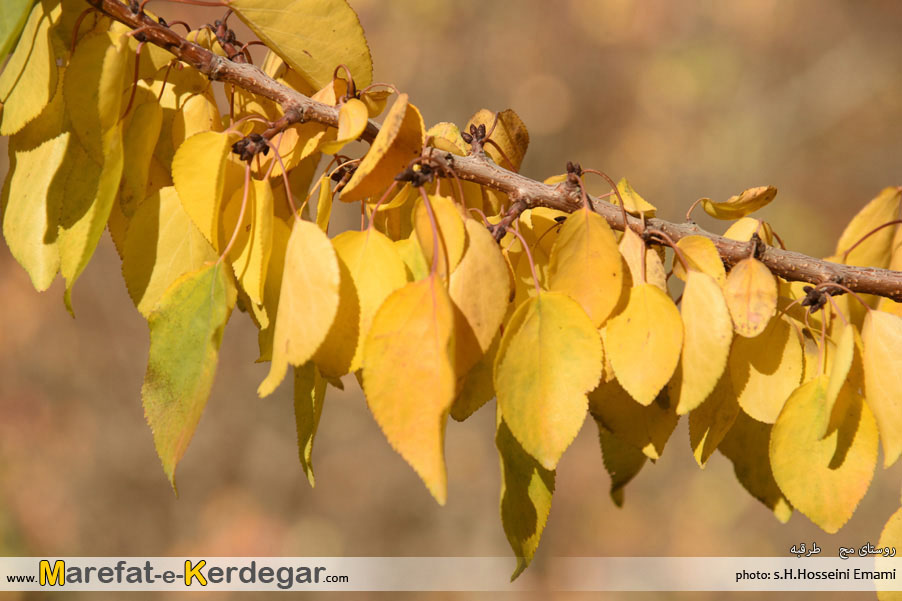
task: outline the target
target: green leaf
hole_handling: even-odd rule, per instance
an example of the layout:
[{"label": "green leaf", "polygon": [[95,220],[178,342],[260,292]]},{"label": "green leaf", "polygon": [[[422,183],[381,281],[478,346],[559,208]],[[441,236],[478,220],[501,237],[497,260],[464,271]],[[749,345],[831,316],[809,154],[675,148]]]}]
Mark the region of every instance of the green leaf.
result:
[{"label": "green leaf", "polygon": [[6,0],[0,7],[0,61],[4,60],[18,39],[18,37],[24,27],[32,4],[32,0]]},{"label": "green leaf", "polygon": [[313,362],[308,362],[303,365],[294,369],[294,408],[300,461],[311,487],[315,486],[315,482],[312,460],[312,453],[314,441],[322,411],[326,387],[326,381],[320,374]]},{"label": "green leaf", "polygon": [[222,334],[236,297],[235,289],[227,279],[222,262],[185,275],[175,282],[163,296],[155,311],[149,316],[150,346],[148,365],[142,390],[146,418],[153,432],[155,446],[167,477],[175,490],[175,470],[193,435],[208,398],[215,374]]},{"label": "green leaf", "polygon": [[555,480],[555,471],[544,468],[539,462],[523,449],[502,418],[500,406],[497,415],[496,445],[499,453],[502,473],[500,507],[503,527],[510,545],[517,559],[517,565],[511,577],[512,582],[528,567],[536,551],[550,512]]},{"label": "green leaf", "polygon": [[229,5],[263,42],[316,89],[320,89],[332,80],[333,71],[340,64],[347,65],[359,90],[372,83],[372,59],[359,19],[346,0],[230,0]]}]

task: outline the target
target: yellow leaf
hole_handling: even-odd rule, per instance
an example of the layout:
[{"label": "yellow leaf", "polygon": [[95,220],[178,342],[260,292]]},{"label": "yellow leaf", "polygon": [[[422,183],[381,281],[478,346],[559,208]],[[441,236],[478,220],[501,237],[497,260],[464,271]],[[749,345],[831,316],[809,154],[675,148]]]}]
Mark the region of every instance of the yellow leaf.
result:
[{"label": "yellow leaf", "polygon": [[288,365],[300,366],[309,361],[325,339],[338,310],[340,287],[340,276],[338,262],[331,242],[315,224],[302,220],[295,220],[286,249],[285,261],[273,336],[272,364],[268,375],[258,388],[258,393],[262,398],[271,394],[284,378]]},{"label": "yellow leaf", "polygon": [[275,320],[280,296],[286,258],[286,251],[291,232],[291,226],[294,220],[292,217],[288,222],[278,219],[273,219],[273,246],[267,271],[264,289],[264,301],[263,308],[266,312],[268,324],[261,327],[258,336],[258,344],[260,351],[260,356],[257,361],[271,361],[272,357],[273,338],[275,327]]},{"label": "yellow leaf", "polygon": [[460,130],[456,124],[448,122],[440,122],[427,130],[426,133],[427,138],[432,137],[431,145],[446,152],[450,152],[459,156],[467,156],[469,149],[461,136]]},{"label": "yellow leaf", "polygon": [[884,228],[869,237],[851,251],[843,261],[843,257],[849,249],[871,231],[887,222],[900,218],[900,199],[902,199],[902,191],[897,187],[889,187],[884,189],[857,214],[846,227],[838,241],[835,253],[845,264],[883,268],[888,267],[892,256],[892,242],[898,225]]},{"label": "yellow leaf", "polygon": [[[639,235],[630,229],[624,233],[619,246],[619,250],[629,268],[631,280],[636,285],[643,283],[652,284],[667,293],[666,272],[660,257],[657,252],[647,247]],[[642,279],[642,259],[645,255],[645,280]]]},{"label": "yellow leaf", "polygon": [[52,193],[52,188],[59,188],[54,182],[56,176],[66,174],[63,164],[70,141],[70,132],[63,132],[31,149],[16,150],[16,137],[10,140],[11,157],[8,200],[3,218],[3,234],[12,254],[28,273],[35,288],[40,292],[49,288],[59,268],[60,260],[57,245],[57,224],[59,208],[59,194]]},{"label": "yellow leaf", "polygon": [[679,369],[680,385],[675,396],[678,414],[684,414],[696,408],[711,394],[726,368],[732,337],[732,322],[720,288],[715,280],[702,272],[690,271],[681,302],[681,312],[684,328],[684,338]]},{"label": "yellow leaf", "polygon": [[626,485],[636,476],[647,461],[647,456],[640,450],[631,445],[626,443],[609,431],[600,421],[596,419],[604,465],[611,478],[610,496],[617,507],[622,507],[624,503],[624,490]]},{"label": "yellow leaf", "polygon": [[[505,156],[491,144],[485,145],[485,151],[496,164],[513,171],[519,171],[521,165],[529,144],[529,134],[525,125],[518,115],[511,109],[507,109],[498,113],[497,123],[489,139],[499,145]],[[485,109],[480,109],[468,122],[465,129],[469,130],[470,125],[485,125],[487,132],[495,121],[495,113]]]},{"label": "yellow leaf", "polygon": [[472,219],[467,219],[465,224],[468,240],[467,250],[449,279],[449,294],[455,307],[456,373],[461,377],[487,352],[500,327],[508,306],[510,293],[510,282],[507,266],[499,247],[490,233],[482,224]]},{"label": "yellow leaf", "polygon": [[313,356],[313,360],[322,376],[329,378],[339,378],[357,369],[359,365],[354,365],[353,361],[360,354],[361,341],[360,328],[361,307],[354,281],[348,266],[336,247],[340,274],[339,295],[339,303],[336,315],[324,341]]},{"label": "yellow leaf", "polygon": [[123,248],[122,273],[129,293],[139,312],[147,318],[169,287],[182,275],[199,269],[207,263],[217,260],[217,254],[201,234],[185,212],[174,188],[166,187],[146,199],[138,208],[130,224]]},{"label": "yellow leaf", "polygon": [[326,174],[320,178],[316,214],[316,223],[324,233],[328,233],[328,228],[331,216],[333,196],[329,179]]},{"label": "yellow leaf", "polygon": [[662,392],[649,406],[641,406],[627,393],[617,381],[601,383],[596,389],[589,394],[589,406],[594,419],[622,441],[641,451],[644,455],[653,460],[659,459],[669,438],[677,425],[679,418],[674,411],[674,407]]},{"label": "yellow leaf", "polygon": [[757,233],[764,242],[769,245],[773,245],[773,234],[772,229],[769,224],[750,217],[743,217],[732,224],[722,236],[726,238],[741,241],[750,241],[753,235]]},{"label": "yellow leaf", "polygon": [[229,0],[228,4],[236,13],[272,51],[279,55],[285,62],[315,88],[320,88],[331,80],[335,66],[342,63],[348,66],[358,88],[363,89],[372,83],[372,61],[363,30],[356,14],[345,0],[285,0],[275,4],[266,0]]},{"label": "yellow leaf", "polygon": [[349,202],[370,198],[374,200],[394,181],[394,177],[404,169],[410,161],[420,155],[423,146],[424,128],[422,117],[416,107],[408,103],[408,94],[400,94],[391,108],[369,150],[363,158],[351,179],[341,193],[341,199]]},{"label": "yellow leaf", "polygon": [[[875,569],[879,571],[887,571],[895,568],[895,550],[897,546],[902,548],[902,507],[891,516],[884,526],[877,544],[878,548],[887,549],[892,548],[892,558],[877,557]],[[878,589],[877,596],[879,601],[899,601],[902,597],[902,592],[891,590],[882,590],[886,588],[894,588],[895,579],[885,581],[877,581],[876,585]]]},{"label": "yellow leaf", "polygon": [[704,467],[712,454],[718,447],[732,427],[740,412],[740,408],[733,390],[729,375],[724,373],[718,382],[714,390],[705,401],[689,414],[689,427],[690,443],[693,450],[693,454],[700,467]]},{"label": "yellow leaf", "polygon": [[507,324],[495,362],[494,383],[498,401],[504,420],[525,450],[547,469],[554,469],[563,453],[576,436],[585,418],[587,407],[586,393],[594,388],[600,379],[603,359],[600,336],[585,313],[577,303],[561,293],[544,291],[520,306]]},{"label": "yellow leaf", "polygon": [[673,374],[679,361],[683,342],[683,327],[680,314],[671,298],[657,287],[651,284],[641,284],[631,289],[628,305],[625,310],[610,320],[606,327],[607,352],[618,380],[625,390],[642,405],[650,405]]},{"label": "yellow leaf", "polygon": [[757,420],[767,423],[774,423],[787,398],[798,386],[802,377],[803,365],[802,347],[797,333],[784,317],[770,320],[765,330],[755,338],[735,337],[727,364],[732,384],[740,405],[746,413]]},{"label": "yellow leaf", "polygon": [[599,214],[586,210],[575,211],[568,217],[561,228],[551,253],[548,284],[550,289],[566,293],[580,304],[590,317],[595,327],[599,327],[608,319],[618,302],[623,284],[623,275],[621,271],[621,260],[616,240],[606,221]]},{"label": "yellow leaf", "polygon": [[227,279],[222,264],[215,264],[182,276],[167,290],[154,312],[149,316],[150,346],[148,365],[142,389],[142,395],[146,418],[153,432],[155,446],[168,479],[175,490],[175,470],[193,435],[206,403],[213,383],[223,331],[235,301],[235,291]]},{"label": "yellow leaf", "polygon": [[734,220],[739,219],[769,204],[776,197],[777,189],[772,186],[762,186],[744,190],[741,194],[732,196],[726,202],[715,202],[708,199],[702,199],[701,204],[706,213],[715,218],[723,220]]},{"label": "yellow leaf", "polygon": [[450,411],[451,417],[457,421],[464,421],[495,396],[493,377],[493,368],[501,337],[500,333],[494,339],[488,349],[479,359],[463,376],[459,376],[457,385],[458,393]]},{"label": "yellow leaf", "polygon": [[423,254],[418,241],[415,238],[417,234],[413,233],[409,237],[394,242],[395,247],[404,262],[408,280],[413,281],[417,281],[426,277],[429,272],[429,267]]},{"label": "yellow leaf", "polygon": [[732,427],[726,435],[718,448],[733,464],[735,475],[744,488],[772,511],[779,522],[785,523],[790,519],[793,510],[791,505],[778,486],[774,478],[769,457],[769,443],[771,436],[772,426],[757,421],[740,411]]},{"label": "yellow leaf", "polygon": [[723,293],[737,334],[749,338],[759,335],[767,326],[776,310],[777,296],[777,286],[775,278],[764,264],[752,257],[739,261],[729,272],[723,288]]},{"label": "yellow leaf", "polygon": [[[689,268],[707,274],[716,280],[719,285],[723,286],[726,280],[726,272],[720,256],[712,240],[704,236],[693,235],[682,238],[677,242],[677,246],[687,261]],[[674,258],[673,267],[673,274],[682,280],[686,281],[686,273],[680,260]]]},{"label": "yellow leaf", "polygon": [[2,108],[0,115],[0,135],[8,136],[17,132],[39,115],[50,102],[57,91],[58,70],[51,42],[51,29],[61,16],[60,5],[52,1],[44,0],[35,3],[29,15],[14,51],[0,74],[0,104]]},{"label": "yellow leaf", "polygon": [[[632,215],[637,216],[644,214],[646,218],[656,217],[656,207],[648,202],[636,192],[624,176],[617,184],[617,188],[620,192],[622,198],[627,212]],[[619,200],[615,194],[610,197],[612,204],[619,206]]]},{"label": "yellow leaf", "polygon": [[795,390],[786,402],[772,430],[769,448],[769,456],[775,479],[781,490],[795,507],[828,533],[835,533],[845,524],[868,489],[877,463],[878,447],[877,425],[870,410],[859,396],[845,407],[845,417],[839,429],[821,440],[821,434],[829,420],[825,402],[825,396],[828,376],[820,375]]},{"label": "yellow leaf", "polygon": [[243,189],[236,190],[222,212],[220,227],[219,248],[225,248],[237,228],[237,235],[228,257],[240,285],[252,302],[258,305],[263,303],[264,290],[266,275],[272,249],[273,211],[273,194],[268,180],[258,180],[252,179],[247,194],[246,206],[241,224],[237,225],[244,193]]},{"label": "yellow leaf", "polygon": [[211,92],[207,91],[203,93],[194,95],[187,98],[173,117],[170,129],[173,148],[177,148],[186,140],[196,134],[208,131],[222,131],[222,120],[220,116],[218,107]]},{"label": "yellow leaf", "polygon": [[227,135],[212,131],[197,133],[183,142],[178,148],[172,160],[172,175],[174,184],[185,209],[203,235],[218,250],[218,236],[221,207],[225,185],[227,158],[232,148]]},{"label": "yellow leaf", "polygon": [[511,577],[513,582],[530,564],[540,541],[550,511],[555,482],[555,472],[545,468],[520,445],[503,419],[499,408],[497,415],[496,445],[499,453],[502,471],[500,508],[503,526],[509,543],[517,559],[517,565]]},{"label": "yellow leaf", "polygon": [[[863,374],[861,367],[860,349],[862,342],[853,324],[841,328],[835,347],[827,347],[834,351],[829,355],[825,372],[828,376],[828,381],[825,392],[826,416],[832,416],[843,386],[848,382],[853,384],[856,388],[863,385]],[[828,433],[829,423],[825,423],[825,429],[820,433],[821,438]],[[857,377],[852,373],[853,363],[858,358],[856,367]],[[834,336],[841,325],[834,322]]]},{"label": "yellow leaf", "polygon": [[6,57],[13,48],[13,45],[17,43],[19,36],[29,16],[32,0],[10,0],[3,8],[0,14],[0,56]]},{"label": "yellow leaf", "polygon": [[130,120],[123,131],[124,166],[120,186],[119,204],[125,217],[132,218],[138,204],[146,198],[154,147],[157,143],[162,125],[163,110],[156,98],[145,88],[139,88],[136,94],[135,104],[130,113]]},{"label": "yellow leaf", "polygon": [[315,484],[312,457],[313,446],[321,415],[325,396],[326,382],[320,375],[316,367],[311,361],[302,366],[294,368],[294,408],[300,463],[312,488]]},{"label": "yellow leaf", "polygon": [[877,421],[884,453],[884,465],[888,467],[894,463],[902,453],[902,318],[885,312],[872,310],[866,314],[862,330],[863,352],[863,362],[866,400]]},{"label": "yellow leaf", "polygon": [[429,201],[438,231],[438,240],[434,239],[433,225],[427,207],[422,198],[418,200],[413,213],[415,231],[423,254],[428,265],[433,265],[433,253],[438,249],[437,268],[440,275],[446,281],[449,274],[456,268],[462,257],[467,243],[466,233],[460,211],[452,199],[444,196],[429,195]]},{"label": "yellow leaf", "polygon": [[352,345],[352,358],[348,371],[355,371],[361,367],[364,350],[363,343],[366,339],[377,311],[390,294],[404,286],[407,282],[406,273],[403,261],[394,244],[384,235],[372,229],[361,231],[346,231],[336,237],[332,242],[338,256],[347,267],[359,302],[359,341],[341,340],[335,341],[339,344]]},{"label": "yellow leaf", "polygon": [[104,139],[108,131],[120,125],[123,91],[127,87],[125,76],[129,55],[127,46],[128,38],[107,32],[85,37],[79,42],[65,72],[63,90],[67,111],[74,131],[79,141],[93,161],[102,165],[105,160]]},{"label": "yellow leaf", "polygon": [[375,314],[363,351],[363,387],[370,409],[392,447],[415,469],[439,504],[444,505],[447,494],[447,475],[444,460],[444,435],[447,416],[454,398],[455,378],[453,368],[454,347],[453,332],[453,306],[444,286],[437,276],[433,275],[423,280],[408,284],[392,293]]},{"label": "yellow leaf", "polygon": [[60,271],[66,281],[64,300],[68,309],[72,312],[71,295],[72,287],[90,260],[109,219],[118,189],[123,163],[123,152],[121,142],[121,127],[115,127],[104,136],[103,144],[105,159],[102,167],[97,165],[73,136],[70,140],[64,164],[69,167],[61,202],[58,245],[60,253]]},{"label": "yellow leaf", "polygon": [[348,143],[357,139],[364,131],[368,122],[368,112],[366,104],[357,98],[350,98],[340,108],[337,136],[337,140],[322,145],[320,149],[325,153],[336,154]]}]

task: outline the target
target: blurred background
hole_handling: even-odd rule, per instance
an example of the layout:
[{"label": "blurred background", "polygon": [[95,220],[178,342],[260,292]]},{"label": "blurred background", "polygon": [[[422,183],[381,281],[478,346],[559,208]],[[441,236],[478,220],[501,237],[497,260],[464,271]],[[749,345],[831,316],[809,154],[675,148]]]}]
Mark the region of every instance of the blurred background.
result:
[{"label": "blurred background", "polygon": [[[751,186],[776,185],[781,192],[762,214],[792,249],[819,256],[828,255],[847,220],[884,186],[902,184],[902,42],[902,4],[890,0],[859,3],[836,0],[749,0],[681,2],[666,0],[493,0],[352,0],[370,41],[377,81],[390,82],[409,94],[428,122],[464,122],[480,108],[517,110],[529,128],[532,142],[522,171],[537,180],[560,172],[569,159],[629,180],[665,219],[681,220],[689,203],[704,195],[720,201]],[[510,552],[498,518],[499,468],[493,441],[493,403],[462,424],[449,421],[446,446],[450,485],[448,506],[438,507],[414,473],[382,437],[353,378],[345,378],[346,391],[329,390],[315,449],[316,489],[310,489],[298,463],[289,383],[263,401],[254,392],[269,367],[256,363],[256,334],[247,316],[236,312],[225,333],[216,383],[194,440],[178,470],[180,498],[173,496],[155,454],[139,398],[148,346],[147,327],[128,298],[108,236],[74,290],[75,321],[64,311],[61,283],[39,295],[2,244],[0,258],[0,554],[11,555],[507,556]],[[718,453],[702,471],[692,458],[684,419],[658,464],[648,464],[627,490],[623,510],[611,503],[594,424],[589,420],[559,466],[553,511],[531,570],[540,581],[544,563],[551,556],[784,556],[792,544],[817,542],[827,552],[876,540],[885,521],[899,507],[902,467],[878,468],[874,483],[852,520],[835,536],[827,536],[798,512],[783,526],[735,481],[730,463]],[[150,7],[169,20],[183,19],[200,26],[222,12],[155,1]],[[670,595],[632,594],[628,598],[723,598],[723,593]],[[434,599],[483,599],[489,595],[436,593]],[[695,212],[703,227],[716,231],[726,229]],[[356,594],[357,598],[394,598],[414,595]]]}]

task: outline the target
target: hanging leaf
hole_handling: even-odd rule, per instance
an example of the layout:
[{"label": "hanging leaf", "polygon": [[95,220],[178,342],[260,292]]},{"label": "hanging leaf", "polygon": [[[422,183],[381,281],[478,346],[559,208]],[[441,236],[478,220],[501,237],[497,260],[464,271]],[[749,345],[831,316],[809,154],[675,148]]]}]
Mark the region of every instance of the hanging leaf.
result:
[{"label": "hanging leaf", "polygon": [[142,202],[130,223],[123,248],[122,272],[129,294],[142,316],[148,317],[159,301],[174,282],[186,273],[196,270],[217,259],[217,254],[202,235],[184,210],[174,187],[170,186],[162,189]]},{"label": "hanging leaf", "polygon": [[[829,379],[825,391],[825,411],[828,418],[823,431],[818,435],[822,438],[831,430],[830,423],[834,415],[834,409],[844,386],[848,384],[863,391],[864,379],[860,353],[862,346],[862,342],[853,323],[843,327],[834,321],[834,335],[841,326],[833,353],[828,353],[826,371]],[[853,372],[853,362],[856,368]]]},{"label": "hanging leaf", "polygon": [[266,0],[229,0],[228,4],[245,24],[274,52],[317,90],[331,81],[335,67],[342,63],[348,66],[358,88],[364,88],[372,83],[372,60],[363,30],[356,14],[345,0],[287,0],[277,3]]},{"label": "hanging leaf", "polygon": [[698,407],[714,389],[726,368],[732,337],[732,324],[727,306],[719,286],[713,278],[699,271],[690,271],[688,276],[681,303],[681,309],[684,337],[679,368],[680,386],[677,390],[677,414],[684,414]]},{"label": "hanging leaf", "polygon": [[457,421],[464,421],[489,401],[495,397],[493,377],[493,368],[501,338],[500,332],[494,339],[489,348],[469,370],[462,377],[458,375],[458,393],[455,399],[450,412],[451,417]]},{"label": "hanging leaf", "polygon": [[771,320],[764,331],[755,338],[735,337],[728,361],[728,368],[733,388],[737,395],[738,403],[746,413],[757,420],[767,423],[774,423],[789,395],[798,387],[802,377],[803,365],[802,347],[797,333],[784,317]]},{"label": "hanging leaf", "polygon": [[709,199],[702,199],[701,204],[705,212],[712,217],[723,220],[734,220],[739,219],[769,204],[776,197],[777,189],[772,186],[762,186],[744,190],[741,194],[732,196],[726,202],[715,202]]},{"label": "hanging leaf", "polygon": [[632,288],[626,309],[610,320],[606,327],[606,347],[617,379],[636,401],[643,405],[650,405],[673,374],[679,361],[683,342],[683,326],[680,314],[671,298],[659,288],[651,284],[641,284]]},{"label": "hanging leaf", "polygon": [[370,409],[392,447],[415,469],[439,504],[444,505],[447,495],[447,476],[444,459],[444,435],[447,418],[455,393],[453,323],[453,305],[443,284],[435,274],[423,280],[409,284],[391,293],[375,315],[363,350],[363,387]]},{"label": "hanging leaf", "polygon": [[568,217],[561,228],[551,253],[549,271],[549,289],[564,292],[579,303],[590,317],[595,327],[600,327],[609,317],[618,303],[623,285],[623,275],[621,271],[621,259],[616,240],[606,221],[598,214],[587,210],[575,211]]},{"label": "hanging leaf", "polygon": [[603,426],[622,441],[641,451],[644,455],[653,460],[659,459],[669,438],[676,427],[679,419],[665,392],[661,394],[648,406],[639,405],[616,380],[601,384],[589,394],[589,408],[594,418]]},{"label": "hanging leaf", "polygon": [[714,390],[705,401],[689,414],[689,429],[690,443],[693,450],[693,454],[700,467],[704,468],[709,458],[718,447],[733,425],[741,411],[728,374],[724,373],[718,382]]},{"label": "hanging leaf", "polygon": [[441,122],[429,128],[426,132],[426,136],[432,138],[431,145],[446,152],[450,152],[459,156],[466,156],[469,150],[468,146],[464,141],[457,125],[449,122]]},{"label": "hanging leaf", "polygon": [[[895,558],[895,550],[897,546],[902,548],[902,507],[891,516],[884,526],[877,544],[878,547],[884,549],[893,549],[892,558],[877,557],[875,565],[875,570],[882,572],[892,570],[896,562]],[[879,601],[899,601],[902,596],[899,591],[887,590],[877,590],[877,596]],[[885,585],[882,580],[876,583],[878,589],[882,589],[885,587],[891,587],[895,579],[886,581]]]},{"label": "hanging leaf", "polygon": [[0,59],[5,59],[16,43],[29,15],[29,10],[32,4],[32,0],[10,0],[0,8]]},{"label": "hanging leaf", "polygon": [[340,278],[338,262],[331,242],[314,223],[297,219],[294,223],[286,249],[284,268],[273,337],[272,365],[268,375],[258,388],[258,393],[262,398],[271,394],[284,378],[288,365],[301,366],[311,359],[328,334],[338,309],[340,289]]},{"label": "hanging leaf", "polygon": [[467,242],[466,233],[460,211],[452,199],[444,196],[429,195],[429,199],[439,236],[437,246],[433,240],[433,226],[424,201],[420,197],[414,210],[413,216],[415,232],[427,265],[432,265],[434,248],[437,247],[439,255],[437,263],[439,275],[446,281],[449,274],[455,270],[463,255]]},{"label": "hanging leaf", "polygon": [[215,373],[223,330],[235,301],[235,293],[228,281],[221,262],[185,275],[174,283],[166,292],[149,318],[150,346],[148,365],[142,389],[142,394],[146,418],[153,432],[155,446],[167,477],[175,490],[175,470],[191,440],[208,398]]},{"label": "hanging leaf", "polygon": [[340,277],[339,290],[339,303],[335,317],[325,339],[312,358],[319,371],[324,377],[337,379],[351,372],[352,362],[361,345],[360,322],[361,305],[352,275],[348,266],[336,247]]},{"label": "hanging leaf", "polygon": [[[50,102],[56,92],[58,72],[51,41],[51,29],[59,19],[61,13],[60,4],[45,0],[34,4],[21,31],[21,36],[11,56],[0,74],[0,104],[4,108],[0,114],[0,135],[8,136],[17,132],[39,115]],[[0,33],[0,45],[9,46],[12,42],[12,30],[20,25],[23,13],[14,14],[19,11],[28,11],[29,3],[22,7],[20,1],[15,0],[7,7],[9,0],[4,0],[3,12],[9,10],[8,15],[4,14],[4,22],[0,29],[8,29],[7,39],[3,41]],[[0,65],[6,57],[5,51],[0,54]]]},{"label": "hanging leaf", "polygon": [[896,462],[902,452],[902,364],[902,318],[882,311],[869,311],[865,317],[862,331],[865,392],[867,402],[875,417],[879,428],[884,454],[884,464],[886,468]]},{"label": "hanging leaf", "polygon": [[370,228],[363,231],[347,231],[340,234],[333,240],[333,245],[340,260],[346,265],[353,284],[359,307],[358,342],[352,339],[334,339],[334,343],[324,345],[338,353],[337,346],[350,346],[351,361],[348,367],[349,373],[358,370],[362,364],[364,345],[376,312],[391,293],[403,287],[407,282],[404,264],[394,244],[383,234]]},{"label": "hanging leaf", "polygon": [[320,375],[315,365],[311,362],[307,362],[302,366],[294,368],[294,408],[300,461],[305,474],[311,487],[315,486],[315,481],[312,460],[313,446],[321,415],[325,396],[326,382]]},{"label": "hanging leaf", "polygon": [[224,249],[235,233],[235,241],[229,253],[229,259],[241,288],[256,305],[262,305],[267,271],[272,250],[273,210],[273,195],[269,180],[250,180],[242,223],[237,224],[245,191],[239,187],[222,209],[219,237],[220,242],[219,247]]},{"label": "hanging leaf", "polygon": [[12,254],[28,273],[35,288],[40,292],[48,289],[59,269],[60,260],[57,245],[58,195],[51,193],[55,178],[64,174],[63,161],[66,156],[70,133],[65,132],[43,142],[34,148],[18,150],[15,137],[9,141],[13,156],[10,173],[8,201],[3,218],[3,234]]},{"label": "hanging leaf", "polygon": [[[636,285],[643,283],[653,284],[666,293],[667,291],[666,272],[661,259],[657,252],[647,247],[640,236],[630,229],[624,232],[619,245],[619,250],[629,269],[631,281]],[[643,255],[645,259],[645,268],[643,281],[642,262]]]},{"label": "hanging leaf", "polygon": [[[196,134],[208,131],[214,131],[218,132],[222,130],[222,121],[215,98],[210,90],[206,90],[205,92],[189,96],[184,101],[180,108],[173,117],[169,129],[173,148],[177,149],[184,141]],[[284,148],[280,147],[279,151],[284,153]],[[279,115],[274,115],[275,119]],[[265,166],[268,166],[268,160]]]},{"label": "hanging leaf", "polygon": [[175,187],[186,211],[200,231],[215,248],[219,250],[218,242],[219,222],[226,178],[227,158],[231,150],[231,144],[227,135],[212,131],[197,133],[183,142],[178,148],[172,160],[172,176]]},{"label": "hanging leaf", "polygon": [[611,478],[610,497],[617,507],[622,507],[624,503],[624,490],[626,486],[641,470],[648,458],[643,452],[624,442],[605,428],[601,422],[596,419],[604,466]]},{"label": "hanging leaf", "polygon": [[360,100],[353,97],[340,106],[338,127],[335,141],[323,144],[320,149],[323,153],[336,154],[347,144],[357,139],[365,130],[369,116],[367,106]]},{"label": "hanging leaf", "polygon": [[408,103],[408,94],[400,94],[393,104],[369,150],[358,165],[352,177],[341,193],[340,199],[349,202],[370,198],[376,200],[394,180],[410,161],[420,155],[424,140],[424,126],[422,118],[416,107]]},{"label": "hanging leaf", "polygon": [[780,490],[774,478],[769,457],[769,444],[772,426],[755,420],[744,413],[740,411],[732,427],[724,438],[718,448],[733,464],[735,474],[740,483],[748,492],[771,510],[778,521],[785,524],[791,516],[793,509],[789,501]]},{"label": "hanging leaf", "polygon": [[456,373],[460,376],[466,373],[488,350],[499,331],[503,318],[507,312],[511,288],[507,265],[495,240],[482,224],[472,219],[466,219],[465,226],[468,242],[466,251],[449,279],[449,294],[455,306],[455,333]]},{"label": "hanging leaf", "polygon": [[835,533],[847,522],[869,487],[877,463],[878,447],[877,425],[871,412],[860,396],[850,398],[851,402],[844,409],[845,416],[839,429],[821,440],[821,434],[829,420],[825,400],[828,376],[820,375],[801,386],[789,397],[772,430],[769,456],[775,479],[780,488],[793,505],[827,533]]},{"label": "hanging leaf", "polygon": [[[843,262],[850,265],[884,268],[888,267],[892,256],[892,242],[898,225],[884,228],[870,236],[853,249],[849,250],[866,235],[876,228],[890,221],[900,219],[900,201],[902,201],[902,191],[897,187],[889,187],[884,189],[862,209],[854,217],[844,230],[838,241],[835,254]],[[843,257],[848,250],[848,256]]]},{"label": "hanging leaf", "polygon": [[328,228],[331,216],[333,196],[328,176],[324,174],[320,179],[319,186],[319,190],[317,202],[316,219],[317,224],[323,232],[328,234]]},{"label": "hanging leaf", "polygon": [[[715,279],[719,286],[723,286],[726,280],[726,272],[721,258],[712,240],[704,236],[694,235],[681,238],[676,244],[686,259],[690,268],[708,275]],[[673,260],[673,274],[682,280],[686,281],[686,273],[680,260]]]},{"label": "hanging leaf", "polygon": [[576,436],[585,419],[588,401],[586,393],[594,388],[600,379],[603,359],[600,337],[585,313],[577,303],[561,293],[544,291],[518,308],[508,323],[501,341],[494,369],[494,383],[498,401],[504,420],[525,450],[547,469],[554,469],[563,453]]},{"label": "hanging leaf", "polygon": [[764,264],[752,257],[740,261],[732,268],[727,277],[723,292],[737,334],[749,338],[759,335],[767,326],[776,309],[777,297],[777,286],[775,278]]},{"label": "hanging leaf", "polygon": [[139,88],[136,94],[135,104],[130,113],[130,119],[123,131],[123,150],[124,160],[122,178],[120,185],[119,204],[124,216],[130,218],[134,215],[137,205],[148,196],[147,190],[154,148],[158,141],[162,126],[163,110],[156,98],[145,88]]},{"label": "hanging leaf", "polygon": [[526,569],[531,562],[539,543],[550,512],[555,482],[555,471],[547,469],[524,449],[513,435],[502,417],[500,407],[497,413],[496,443],[501,461],[501,499],[500,504],[502,523],[509,543],[517,559],[517,565],[511,577],[512,582]]}]

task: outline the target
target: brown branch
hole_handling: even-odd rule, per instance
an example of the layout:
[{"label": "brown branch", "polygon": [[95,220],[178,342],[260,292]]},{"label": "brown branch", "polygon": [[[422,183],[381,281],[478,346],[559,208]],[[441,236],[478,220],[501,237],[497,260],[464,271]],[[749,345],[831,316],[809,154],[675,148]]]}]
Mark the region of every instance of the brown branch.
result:
[{"label": "brown branch", "polygon": [[[313,121],[338,127],[338,108],[317,102],[267,76],[257,66],[230,61],[188,41],[169,28],[146,16],[132,13],[128,6],[116,0],[85,0],[94,8],[134,29],[140,28],[147,41],[165,49],[212,80],[227,82],[275,101],[282,107],[284,116],[277,124],[283,128],[295,122]],[[836,282],[855,292],[873,294],[902,302],[902,272],[885,269],[844,265],[821,260],[796,252],[765,246],[758,257],[774,274],[791,281],[802,281],[818,285],[827,282]],[[463,157],[448,155],[439,158],[462,179],[501,191],[514,198],[523,209],[541,206],[572,212],[581,206],[579,195],[563,184],[547,185],[506,169],[487,160],[482,153]],[[701,235],[712,240],[728,268],[748,256],[749,243],[732,240],[704,231],[692,223],[677,224],[651,217],[646,221],[647,227],[662,231],[675,242],[686,236]],[[624,229],[620,206],[591,197],[591,207],[615,229]],[[371,143],[380,129],[375,123],[370,122],[361,137]],[[629,217],[629,226],[639,228],[643,223],[635,217]]]}]

